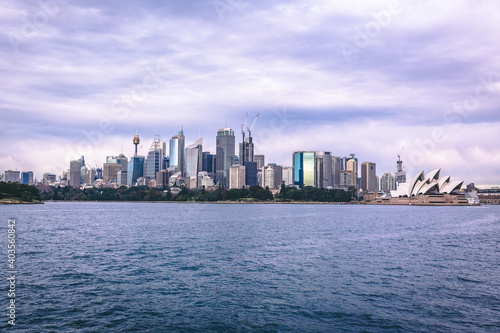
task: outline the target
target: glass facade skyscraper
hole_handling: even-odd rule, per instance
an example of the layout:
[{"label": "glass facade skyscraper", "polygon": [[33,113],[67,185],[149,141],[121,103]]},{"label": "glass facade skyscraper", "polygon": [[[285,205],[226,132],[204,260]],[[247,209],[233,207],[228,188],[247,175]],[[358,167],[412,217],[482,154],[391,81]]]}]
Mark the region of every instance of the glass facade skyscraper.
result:
[{"label": "glass facade skyscraper", "polygon": [[218,131],[216,139],[216,182],[219,182],[227,188],[229,187],[229,175],[230,167],[234,164],[235,158],[235,140],[234,131],[230,128],[223,128]]},{"label": "glass facade skyscraper", "polygon": [[137,179],[144,176],[144,167],[145,157],[143,156],[135,156],[130,159],[130,160],[128,164],[127,177],[127,184],[131,186],[134,186],[137,181]]},{"label": "glass facade skyscraper", "polygon": [[301,187],[308,186],[315,186],[315,152],[305,152],[294,152],[293,156],[294,178],[294,185],[297,185]]},{"label": "glass facade skyscraper", "polygon": [[174,136],[170,139],[169,146],[170,167],[175,167],[177,171],[182,173],[184,176],[184,161],[185,137],[182,130],[177,134],[179,135]]},{"label": "glass facade skyscraper", "polygon": [[201,138],[194,143],[185,148],[185,177],[196,177],[197,180],[198,174],[202,168],[203,156],[202,147],[203,143],[203,139]]}]

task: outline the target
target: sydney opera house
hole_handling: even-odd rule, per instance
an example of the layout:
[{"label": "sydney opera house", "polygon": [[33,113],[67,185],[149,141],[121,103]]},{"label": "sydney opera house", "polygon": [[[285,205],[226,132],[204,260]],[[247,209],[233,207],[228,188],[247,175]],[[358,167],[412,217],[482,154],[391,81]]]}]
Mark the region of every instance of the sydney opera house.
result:
[{"label": "sydney opera house", "polygon": [[399,183],[397,190],[391,191],[390,195],[386,195],[379,197],[374,196],[364,201],[368,204],[382,204],[405,205],[468,205],[470,204],[465,195],[460,189],[464,181],[452,181],[450,176],[440,177],[440,168],[426,174],[422,171],[409,183]]}]

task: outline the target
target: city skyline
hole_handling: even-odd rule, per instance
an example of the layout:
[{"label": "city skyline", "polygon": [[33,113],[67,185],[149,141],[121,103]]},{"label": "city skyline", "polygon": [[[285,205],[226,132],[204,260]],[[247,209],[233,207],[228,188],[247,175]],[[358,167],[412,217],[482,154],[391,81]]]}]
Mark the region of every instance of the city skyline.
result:
[{"label": "city skyline", "polygon": [[266,163],[292,166],[292,151],[328,151],[340,157],[355,153],[363,161],[375,161],[379,176],[396,170],[395,162],[400,154],[410,178],[421,172],[441,168],[468,183],[495,184],[500,182],[500,150],[498,143],[500,130],[500,65],[496,59],[499,49],[494,33],[500,27],[494,14],[500,11],[500,4],[468,1],[419,2],[358,1],[351,3],[330,1],[284,2],[221,1],[227,6],[218,9],[211,0],[190,4],[141,2],[67,2],[53,0],[31,4],[3,1],[1,14],[4,37],[0,43],[0,69],[3,73],[0,136],[4,145],[0,155],[0,173],[6,170],[33,171],[39,180],[44,172],[59,174],[69,168],[69,162],[84,155],[88,165],[103,164],[106,156],[123,153],[129,158],[133,156],[132,134],[139,132],[143,148],[138,155],[147,156],[148,147],[158,133],[166,142],[184,126],[186,145],[204,137],[204,151],[216,152],[216,129],[230,127],[235,131],[237,148],[240,142],[239,129],[247,111],[250,119],[261,113],[252,134],[256,153],[266,155]]}]

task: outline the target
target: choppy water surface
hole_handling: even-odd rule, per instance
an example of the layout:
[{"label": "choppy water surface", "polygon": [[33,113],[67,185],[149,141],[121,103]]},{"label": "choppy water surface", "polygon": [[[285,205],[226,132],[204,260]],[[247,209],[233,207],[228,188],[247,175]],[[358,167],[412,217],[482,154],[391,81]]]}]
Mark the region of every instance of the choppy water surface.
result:
[{"label": "choppy water surface", "polygon": [[[149,332],[326,332],[500,332],[500,207],[400,207],[324,205],[155,204],[151,203],[48,203],[44,205],[1,206],[0,244],[4,258],[3,272],[7,271],[7,218],[17,218],[18,255],[17,310],[16,331]],[[5,315],[1,315],[0,330],[7,329],[7,281],[1,298]]]}]

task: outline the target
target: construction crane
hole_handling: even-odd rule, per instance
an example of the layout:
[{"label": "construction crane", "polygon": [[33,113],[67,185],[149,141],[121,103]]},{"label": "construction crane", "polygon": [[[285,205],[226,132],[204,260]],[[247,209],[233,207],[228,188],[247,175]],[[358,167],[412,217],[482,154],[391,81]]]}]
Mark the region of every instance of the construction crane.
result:
[{"label": "construction crane", "polygon": [[249,134],[249,137],[251,137],[251,132],[255,124],[260,113],[258,113],[255,119],[249,127],[247,127],[247,130]]},{"label": "construction crane", "polygon": [[247,124],[248,114],[248,113],[247,111],[245,118],[244,124],[241,125],[242,140],[243,144],[245,141],[245,128]]}]

